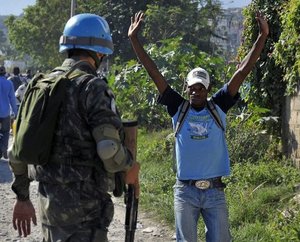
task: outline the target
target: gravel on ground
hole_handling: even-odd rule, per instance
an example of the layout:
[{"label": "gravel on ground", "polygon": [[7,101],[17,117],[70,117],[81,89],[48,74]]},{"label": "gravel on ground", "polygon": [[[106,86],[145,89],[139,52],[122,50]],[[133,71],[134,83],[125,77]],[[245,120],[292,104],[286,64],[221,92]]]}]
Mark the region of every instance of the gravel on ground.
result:
[{"label": "gravel on ground", "polygon": [[[17,231],[14,230],[12,224],[12,211],[15,200],[15,195],[11,189],[11,184],[13,177],[8,165],[8,161],[2,158],[0,161],[0,242],[41,242],[42,240],[40,225],[32,226],[32,232],[28,237],[24,238],[19,237]],[[135,232],[135,242],[173,242],[175,239],[173,230],[165,224],[156,222],[151,215],[139,209],[137,228]],[[123,242],[125,237],[125,210],[124,197],[119,198],[113,198],[115,206],[115,211],[114,218],[109,228],[109,236],[108,234],[109,241],[119,242]],[[37,187],[38,183],[34,181],[31,183],[30,192],[31,199],[36,209],[38,218],[37,199]]]}]

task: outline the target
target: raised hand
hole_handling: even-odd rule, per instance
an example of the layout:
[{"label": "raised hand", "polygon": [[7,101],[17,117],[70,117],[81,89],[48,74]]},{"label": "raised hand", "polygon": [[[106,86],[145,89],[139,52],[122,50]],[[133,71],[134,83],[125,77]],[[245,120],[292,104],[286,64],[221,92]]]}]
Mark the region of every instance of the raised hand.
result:
[{"label": "raised hand", "polygon": [[138,11],[140,12],[136,13],[134,17],[131,17],[131,24],[128,31],[128,36],[129,38],[134,37],[136,36],[141,26],[141,23],[144,19],[144,13],[142,11]]},{"label": "raised hand", "polygon": [[255,17],[258,23],[259,27],[260,33],[266,36],[269,34],[269,26],[265,16],[259,11],[256,12],[256,17]]}]

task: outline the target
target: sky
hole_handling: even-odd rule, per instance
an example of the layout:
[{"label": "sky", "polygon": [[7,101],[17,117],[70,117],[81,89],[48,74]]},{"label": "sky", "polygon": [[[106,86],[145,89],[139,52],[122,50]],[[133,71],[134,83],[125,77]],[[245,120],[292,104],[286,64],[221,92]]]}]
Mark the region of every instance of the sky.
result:
[{"label": "sky", "polygon": [[[27,7],[29,5],[34,5],[36,1],[37,0],[0,0],[0,15],[11,15],[11,14],[19,16],[23,11],[23,9]],[[244,7],[248,5],[251,1],[252,0],[221,0],[222,3],[224,8],[240,7]]]},{"label": "sky", "polygon": [[23,12],[23,8],[25,8],[29,5],[34,5],[36,1],[37,0],[0,0],[0,15],[11,15],[11,14],[15,15],[19,15]]}]

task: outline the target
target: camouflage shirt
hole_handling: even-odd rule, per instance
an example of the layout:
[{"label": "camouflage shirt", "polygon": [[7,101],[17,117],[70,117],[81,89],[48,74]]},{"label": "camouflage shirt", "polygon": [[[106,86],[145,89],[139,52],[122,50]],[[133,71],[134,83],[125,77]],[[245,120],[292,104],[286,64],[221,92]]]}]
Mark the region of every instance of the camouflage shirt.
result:
[{"label": "camouflage shirt", "polygon": [[[110,89],[106,81],[98,77],[94,69],[87,63],[80,66],[79,69],[85,73],[71,81],[67,89],[64,105],[61,109],[54,140],[51,161],[42,166],[30,166],[29,171],[29,178],[42,182],[57,184],[64,184],[72,182],[83,181],[97,178],[98,189],[104,192],[108,192],[109,174],[105,171],[102,162],[97,154],[96,143],[92,135],[93,129],[102,124],[112,124],[120,133],[121,139],[124,140],[124,134],[122,122],[116,110],[114,98]],[[13,185],[13,190],[18,194],[28,194],[28,186],[24,186],[24,182],[18,182],[17,178]],[[127,154],[128,159],[124,164],[120,164],[119,168],[116,172],[128,169],[132,163],[131,155]],[[72,59],[66,59],[62,66],[72,66],[76,61]],[[20,180],[24,181],[24,177],[18,176]]]}]

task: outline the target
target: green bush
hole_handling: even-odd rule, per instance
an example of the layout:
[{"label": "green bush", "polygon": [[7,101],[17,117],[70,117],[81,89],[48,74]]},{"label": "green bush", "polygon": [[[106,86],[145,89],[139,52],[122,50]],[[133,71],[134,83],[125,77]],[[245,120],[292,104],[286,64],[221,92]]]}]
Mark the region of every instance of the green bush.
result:
[{"label": "green bush", "polygon": [[168,152],[166,144],[166,138],[170,131],[171,130],[164,130],[160,132],[147,133],[145,130],[139,130],[138,149],[138,159],[141,163],[141,172],[140,176],[141,184],[141,190],[142,192],[140,198],[142,205],[146,210],[156,213],[156,218],[163,219],[172,225],[174,220],[173,207],[173,186],[175,182],[175,176],[172,170],[172,157],[170,152]]}]

